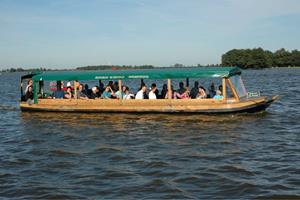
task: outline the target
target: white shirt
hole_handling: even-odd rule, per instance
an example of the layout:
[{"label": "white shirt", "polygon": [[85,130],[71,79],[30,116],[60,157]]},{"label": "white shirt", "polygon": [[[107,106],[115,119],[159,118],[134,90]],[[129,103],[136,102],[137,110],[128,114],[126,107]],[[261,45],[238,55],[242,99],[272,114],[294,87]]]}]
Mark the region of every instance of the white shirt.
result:
[{"label": "white shirt", "polygon": [[129,93],[130,94],[125,94],[123,97],[123,99],[129,100],[128,99],[134,98],[134,95]]},{"label": "white shirt", "polygon": [[152,91],[150,91],[149,94],[149,99],[157,99],[156,94]]},{"label": "white shirt", "polygon": [[142,90],[138,91],[138,92],[135,97],[135,99],[144,99],[144,94],[143,90]]}]

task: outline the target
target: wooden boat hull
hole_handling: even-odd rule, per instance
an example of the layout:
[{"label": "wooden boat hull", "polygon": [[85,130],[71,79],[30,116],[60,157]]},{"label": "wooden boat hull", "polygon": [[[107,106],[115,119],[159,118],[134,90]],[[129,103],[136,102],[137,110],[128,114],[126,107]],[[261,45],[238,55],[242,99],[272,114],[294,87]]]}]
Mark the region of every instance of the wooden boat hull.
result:
[{"label": "wooden boat hull", "polygon": [[253,112],[257,112],[265,110],[278,96],[271,97],[273,98],[264,97],[260,97],[236,101],[233,99],[229,99],[226,101],[210,99],[190,99],[184,100],[174,99],[170,100],[166,99],[148,100],[128,100],[106,99],[56,99],[39,99],[38,104],[29,104],[25,102],[20,102],[20,107],[22,111],[35,111],[58,112],[97,112],[122,113],[120,112],[129,113],[207,113],[230,113]]}]

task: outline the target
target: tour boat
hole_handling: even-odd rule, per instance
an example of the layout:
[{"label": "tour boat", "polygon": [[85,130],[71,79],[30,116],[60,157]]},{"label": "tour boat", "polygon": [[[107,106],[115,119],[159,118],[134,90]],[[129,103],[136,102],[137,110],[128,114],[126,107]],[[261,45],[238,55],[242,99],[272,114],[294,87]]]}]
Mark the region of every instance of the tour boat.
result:
[{"label": "tour boat", "polygon": [[[262,96],[258,93],[250,93],[246,92],[241,76],[242,71],[237,67],[202,67],[186,68],[166,68],[122,70],[75,71],[59,71],[35,73],[25,75],[21,77],[21,92],[23,96],[22,83],[26,80],[33,79],[33,95],[34,97],[32,101],[20,101],[20,107],[22,111],[41,111],[64,112],[100,112],[119,113],[123,112],[128,113],[211,113],[229,113],[252,112],[257,112],[265,110],[268,106],[278,98],[278,96],[269,97],[267,96]],[[74,81],[74,86],[76,81],[96,81],[113,80],[118,82],[120,94],[122,94],[122,81],[135,80],[138,86],[140,79],[156,81],[161,80],[166,81],[168,89],[167,98],[163,99],[119,99],[80,99],[76,98],[70,99],[60,99],[46,98],[43,89],[45,81]],[[201,81],[202,78],[219,79],[222,86],[222,99],[209,98],[201,99],[174,99],[172,96],[171,86],[173,80],[187,80],[186,86],[190,79]],[[77,88],[74,87],[75,98],[76,96]]]}]

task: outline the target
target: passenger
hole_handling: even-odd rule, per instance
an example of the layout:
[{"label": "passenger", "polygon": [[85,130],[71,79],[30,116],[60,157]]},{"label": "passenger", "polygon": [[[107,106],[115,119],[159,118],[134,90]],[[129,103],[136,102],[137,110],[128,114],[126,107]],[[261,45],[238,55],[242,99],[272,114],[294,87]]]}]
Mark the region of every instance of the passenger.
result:
[{"label": "passenger", "polygon": [[119,89],[116,93],[115,91],[115,97],[118,99],[123,98],[125,94],[126,88],[126,87],[124,84],[122,87],[122,95],[121,96],[123,97],[120,97],[120,94]]},{"label": "passenger", "polygon": [[27,89],[27,91],[25,95],[25,101],[32,100],[33,100],[33,90],[32,86],[29,86]]},{"label": "passenger", "polygon": [[92,92],[91,88],[90,90],[88,84],[85,84],[84,86],[84,90],[82,92],[89,98],[91,96]]},{"label": "passenger", "polygon": [[67,90],[65,94],[64,93],[64,98],[69,99],[71,99],[73,96],[72,92],[72,88],[71,87],[67,87]]},{"label": "passenger", "polygon": [[179,84],[179,90],[178,88],[177,93],[179,93],[181,96],[185,91],[187,89],[184,88],[184,84],[185,83],[181,82]]},{"label": "passenger", "polygon": [[104,91],[104,85],[102,81],[100,79],[99,82],[99,90],[102,94]]},{"label": "passenger", "polygon": [[174,93],[174,99],[190,99],[189,92],[188,88],[184,89],[184,92],[181,94],[180,94],[177,92]]},{"label": "passenger", "polygon": [[222,94],[223,92],[223,86],[221,85],[220,84],[218,90],[219,90],[221,95],[224,95]]},{"label": "passenger", "polygon": [[167,95],[168,91],[167,84],[163,84],[163,88],[162,88],[160,97],[161,99],[165,99]]},{"label": "passenger", "polygon": [[155,83],[154,82],[151,86],[151,89],[149,93],[149,99],[157,99],[157,97],[155,93],[156,90],[157,92],[157,88]]},{"label": "passenger", "polygon": [[135,97],[135,99],[144,99],[145,97],[144,93],[145,94],[147,90],[147,88],[145,84],[143,87],[142,85],[142,87],[138,92]]},{"label": "passenger", "polygon": [[100,95],[98,86],[95,86],[92,88],[92,92],[89,98],[93,99],[97,99],[100,98],[101,95]]},{"label": "passenger", "polygon": [[114,86],[110,88],[115,92],[119,90],[119,86],[118,81],[115,81],[113,85]]},{"label": "passenger", "polygon": [[125,90],[125,96],[124,94],[123,99],[127,99],[126,100],[130,99],[134,99],[134,95],[129,92],[129,88],[127,86]]},{"label": "passenger", "polygon": [[206,91],[204,87],[200,86],[198,90],[198,95],[197,93],[196,99],[203,99],[207,98],[207,96]]},{"label": "passenger", "polygon": [[114,92],[111,87],[107,86],[106,86],[105,90],[102,94],[102,98],[105,99],[109,99],[113,97],[114,96],[115,96]]},{"label": "passenger", "polygon": [[[110,87],[113,88],[113,81],[109,81],[108,85],[106,85]],[[104,89],[105,89],[105,88],[104,87]]]},{"label": "passenger", "polygon": [[222,94],[220,90],[217,90],[216,95],[212,98],[215,99],[219,100],[223,99],[223,98]]},{"label": "passenger", "polygon": [[53,96],[52,94],[53,99],[63,99],[64,97],[64,91],[62,91],[62,82],[61,81],[57,81],[57,88],[55,92],[54,90]]},{"label": "passenger", "polygon": [[191,91],[190,95],[192,99],[195,99],[197,96],[199,92],[199,83],[200,82],[196,81],[194,82],[194,86],[191,90]]},{"label": "passenger", "polygon": [[29,79],[27,83],[27,85],[25,89],[25,96],[28,90],[28,88],[33,86],[33,82],[32,79]]},{"label": "passenger", "polygon": [[210,86],[209,91],[208,98],[213,98],[216,94],[214,83],[213,81]]},{"label": "passenger", "polygon": [[87,99],[88,98],[84,91],[83,86],[83,84],[80,84],[77,92],[77,99]]}]

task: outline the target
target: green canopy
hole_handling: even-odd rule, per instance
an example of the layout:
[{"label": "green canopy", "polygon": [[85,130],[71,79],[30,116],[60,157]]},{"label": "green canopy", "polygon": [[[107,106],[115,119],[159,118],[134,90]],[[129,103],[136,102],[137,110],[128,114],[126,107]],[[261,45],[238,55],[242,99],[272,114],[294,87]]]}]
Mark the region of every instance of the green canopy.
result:
[{"label": "green canopy", "polygon": [[192,68],[185,67],[181,68],[165,68],[145,69],[123,70],[109,70],[87,71],[66,71],[46,72],[38,74],[33,76],[32,79],[36,81],[51,80],[115,80],[138,79],[151,79],[155,80],[160,79],[171,79],[190,78],[213,77],[229,77],[234,75],[241,74],[241,70],[236,67],[196,67]]}]

